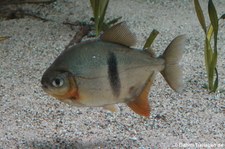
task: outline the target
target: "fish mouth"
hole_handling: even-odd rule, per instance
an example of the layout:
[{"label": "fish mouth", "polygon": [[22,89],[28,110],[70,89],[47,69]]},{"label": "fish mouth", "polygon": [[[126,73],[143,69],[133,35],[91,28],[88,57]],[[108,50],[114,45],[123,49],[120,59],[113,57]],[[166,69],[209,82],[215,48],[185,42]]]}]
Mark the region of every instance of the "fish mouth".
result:
[{"label": "fish mouth", "polygon": [[49,86],[47,84],[43,83],[42,84],[41,88],[46,92],[48,91],[46,90],[50,90]]},{"label": "fish mouth", "polygon": [[42,84],[41,88],[48,94],[52,95],[53,91],[47,84]]},{"label": "fish mouth", "polygon": [[42,85],[41,87],[45,92],[49,93],[53,91],[51,88],[46,85]]},{"label": "fish mouth", "polygon": [[56,90],[45,84],[41,84],[43,85],[41,86],[44,91],[45,92],[49,95],[50,95],[56,98],[57,99],[65,99],[63,98],[64,94],[58,94],[60,93],[56,91]]},{"label": "fish mouth", "polygon": [[41,87],[45,92],[49,94],[51,92],[49,88],[46,86],[42,85]]},{"label": "fish mouth", "polygon": [[41,87],[43,90],[48,89],[48,86],[44,84],[43,83]]},{"label": "fish mouth", "polygon": [[58,99],[59,99],[57,95],[55,95],[55,91],[48,87],[44,86],[42,86],[43,91],[49,95],[54,97]]}]

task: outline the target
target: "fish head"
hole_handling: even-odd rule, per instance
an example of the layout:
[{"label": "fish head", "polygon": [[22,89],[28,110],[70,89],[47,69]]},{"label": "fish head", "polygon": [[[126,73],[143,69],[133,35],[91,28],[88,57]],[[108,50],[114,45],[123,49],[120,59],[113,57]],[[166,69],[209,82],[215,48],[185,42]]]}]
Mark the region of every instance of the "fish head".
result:
[{"label": "fish head", "polygon": [[50,95],[60,100],[74,99],[78,99],[78,89],[76,84],[75,77],[69,71],[55,70],[47,70],[44,74],[41,80],[42,87],[45,92]]}]

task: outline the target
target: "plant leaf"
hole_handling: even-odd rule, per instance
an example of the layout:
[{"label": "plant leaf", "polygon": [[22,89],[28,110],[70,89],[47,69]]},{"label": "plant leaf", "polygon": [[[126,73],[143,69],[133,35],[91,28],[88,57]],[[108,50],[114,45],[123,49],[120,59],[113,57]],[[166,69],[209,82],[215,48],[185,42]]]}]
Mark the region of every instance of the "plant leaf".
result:
[{"label": "plant leaf", "polygon": [[104,19],[105,15],[109,0],[90,0],[91,5],[93,12],[94,19],[95,23],[96,35],[100,35],[99,34],[103,29]]},{"label": "plant leaf", "polygon": [[6,37],[0,36],[0,41],[3,41],[10,38],[9,36],[4,36]]},{"label": "plant leaf", "polygon": [[208,7],[208,11],[210,20],[213,27],[214,33],[217,34],[218,30],[218,19],[217,12],[213,3],[212,0],[209,0]]},{"label": "plant leaf", "polygon": [[98,25],[99,29],[99,32],[102,31],[103,27],[104,19],[108,5],[109,0],[99,0],[102,2],[99,3],[100,7],[99,10],[100,8],[99,12],[100,11],[99,26]]},{"label": "plant leaf", "polygon": [[218,74],[217,68],[215,68],[216,79],[215,80],[213,90],[215,92],[217,90],[218,86],[219,79]]},{"label": "plant leaf", "polygon": [[225,14],[224,14],[219,18],[221,19],[225,19]]},{"label": "plant leaf", "polygon": [[198,19],[201,25],[203,30],[204,30],[205,33],[205,35],[207,30],[205,20],[203,13],[203,12],[200,5],[198,0],[194,0],[195,10],[197,14]]},{"label": "plant leaf", "polygon": [[217,41],[218,27],[218,19],[217,12],[213,3],[212,0],[209,0],[208,4],[208,8],[209,16],[211,23],[213,27],[214,37],[214,51],[217,51]]},{"label": "plant leaf", "polygon": [[209,77],[209,73],[210,65],[212,57],[212,50],[210,42],[206,36],[205,39],[205,44],[204,48],[205,52],[204,50],[205,60],[205,65],[208,77]]},{"label": "plant leaf", "polygon": [[102,30],[104,31],[108,29],[114,24],[118,22],[122,17],[118,17],[114,19],[113,19],[106,23],[104,21],[103,26]]},{"label": "plant leaf", "polygon": [[210,25],[207,32],[207,37],[210,42],[211,40],[211,38],[214,32],[213,27],[214,26]]},{"label": "plant leaf", "polygon": [[159,33],[158,31],[154,29],[150,34],[147,40],[146,41],[146,42],[143,48],[144,49],[150,48],[153,42]]},{"label": "plant leaf", "polygon": [[213,80],[211,81],[214,81],[213,84],[212,91],[214,91],[215,92],[218,86],[218,73],[216,68],[217,62],[217,43],[218,27],[218,23],[219,19],[218,18],[216,9],[212,1],[213,0],[209,0],[208,4],[208,8],[209,16],[213,30],[214,36],[214,49],[211,62],[211,67],[213,74],[210,75],[213,75],[212,79],[213,79],[214,75],[215,74],[216,74],[216,78],[215,81]]}]

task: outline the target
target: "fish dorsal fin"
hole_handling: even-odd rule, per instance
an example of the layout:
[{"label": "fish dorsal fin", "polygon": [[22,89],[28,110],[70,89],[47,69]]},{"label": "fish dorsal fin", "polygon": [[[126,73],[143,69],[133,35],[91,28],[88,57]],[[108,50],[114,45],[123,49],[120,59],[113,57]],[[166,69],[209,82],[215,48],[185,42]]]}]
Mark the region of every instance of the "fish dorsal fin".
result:
[{"label": "fish dorsal fin", "polygon": [[100,37],[101,40],[115,43],[121,44],[129,47],[135,45],[136,43],[136,37],[129,29],[129,28],[125,22],[120,22],[122,23],[119,23],[110,28],[103,33]]},{"label": "fish dorsal fin", "polygon": [[147,117],[151,116],[150,115],[151,108],[150,108],[148,100],[148,94],[153,82],[154,77],[154,75],[155,77],[154,72],[153,73],[149,78],[142,91],[139,96],[136,97],[135,100],[132,101],[126,104],[134,111],[134,112],[140,115]]}]

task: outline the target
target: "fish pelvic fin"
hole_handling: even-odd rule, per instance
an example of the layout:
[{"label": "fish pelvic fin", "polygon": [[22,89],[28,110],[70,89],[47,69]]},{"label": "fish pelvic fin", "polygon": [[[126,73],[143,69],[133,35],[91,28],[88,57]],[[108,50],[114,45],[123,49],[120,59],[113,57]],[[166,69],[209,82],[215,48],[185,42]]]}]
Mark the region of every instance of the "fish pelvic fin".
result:
[{"label": "fish pelvic fin", "polygon": [[109,111],[114,112],[118,112],[119,110],[118,106],[114,104],[109,104],[111,105],[107,105],[103,106],[103,108]]},{"label": "fish pelvic fin", "polygon": [[104,32],[100,37],[100,39],[104,41],[111,42],[127,46],[129,47],[135,45],[136,43],[136,36],[130,31],[128,26],[127,26],[126,22],[122,22],[120,23],[119,23],[113,26]]},{"label": "fish pelvic fin", "polygon": [[179,65],[179,61],[181,60],[183,54],[185,41],[185,35],[182,35],[178,36],[170,43],[161,57],[162,58],[165,60],[165,67],[161,72],[161,73],[167,82],[173,90],[177,92],[181,92],[183,88],[183,80],[182,76],[183,76],[181,68]]},{"label": "fish pelvic fin", "polygon": [[136,98],[132,101],[126,104],[134,111],[134,112],[142,116],[149,117],[150,115],[151,109],[149,104],[148,97],[149,91],[152,85],[154,77],[154,71],[153,73],[149,78],[146,83],[143,89],[139,95],[140,96],[134,97]]}]

